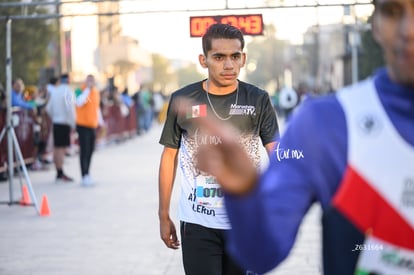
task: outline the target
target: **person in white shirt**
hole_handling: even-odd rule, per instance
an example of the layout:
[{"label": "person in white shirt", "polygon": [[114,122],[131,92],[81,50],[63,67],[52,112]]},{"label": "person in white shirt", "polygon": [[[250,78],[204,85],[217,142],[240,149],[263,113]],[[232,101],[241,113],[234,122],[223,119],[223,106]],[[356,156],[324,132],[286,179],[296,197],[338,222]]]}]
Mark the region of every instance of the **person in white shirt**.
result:
[{"label": "person in white shirt", "polygon": [[66,175],[63,171],[63,166],[66,149],[70,144],[70,138],[71,130],[75,128],[75,120],[76,116],[75,107],[74,92],[69,83],[69,74],[62,74],[60,77],[60,84],[50,91],[50,97],[46,107],[46,110],[50,117],[53,124],[54,162],[57,172],[56,182],[73,182],[72,178]]}]

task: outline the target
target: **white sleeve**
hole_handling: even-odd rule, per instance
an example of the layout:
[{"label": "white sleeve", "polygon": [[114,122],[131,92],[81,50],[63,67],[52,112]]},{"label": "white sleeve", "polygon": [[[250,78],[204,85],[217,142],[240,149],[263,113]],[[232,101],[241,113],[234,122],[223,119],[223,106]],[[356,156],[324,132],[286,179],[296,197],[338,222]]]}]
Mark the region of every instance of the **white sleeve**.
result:
[{"label": "white sleeve", "polygon": [[69,117],[69,122],[71,127],[74,128],[75,128],[76,120],[76,115],[75,102],[74,93],[71,89],[67,89],[65,97],[66,104],[68,109]]},{"label": "white sleeve", "polygon": [[89,93],[90,93],[90,89],[88,88],[86,88],[80,95],[76,97],[76,106],[80,107],[84,105],[86,102],[87,104]]}]

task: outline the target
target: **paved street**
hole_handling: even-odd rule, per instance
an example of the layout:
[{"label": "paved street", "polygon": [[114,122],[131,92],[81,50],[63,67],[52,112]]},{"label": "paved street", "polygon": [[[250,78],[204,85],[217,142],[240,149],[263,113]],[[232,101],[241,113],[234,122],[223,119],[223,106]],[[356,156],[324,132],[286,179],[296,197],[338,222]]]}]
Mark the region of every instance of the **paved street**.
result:
[{"label": "paved street", "polygon": [[[95,152],[92,163],[91,175],[97,182],[97,186],[90,188],[84,188],[79,185],[80,177],[78,156],[67,157],[65,167],[68,174],[76,178],[76,183],[68,184],[54,184],[55,171],[51,165],[49,171],[29,171],[30,180],[39,205],[43,194],[47,195],[51,214],[48,218],[38,216],[34,207],[27,206],[0,204],[0,275],[130,275],[142,275],[157,274],[178,275],[183,274],[180,250],[174,251],[166,248],[159,237],[157,210],[158,203],[157,186],[158,164],[162,148],[158,143],[161,127],[156,125],[149,133],[126,141],[122,143],[110,145]],[[295,246],[288,258],[282,265],[268,274],[275,275],[296,274],[317,275],[321,274],[319,208],[313,206],[302,226]],[[9,182],[1,182],[0,187],[0,202],[9,201]],[[177,180],[172,205],[172,215],[175,220],[179,182]],[[14,198],[18,200],[21,196],[18,176],[13,181]]]}]

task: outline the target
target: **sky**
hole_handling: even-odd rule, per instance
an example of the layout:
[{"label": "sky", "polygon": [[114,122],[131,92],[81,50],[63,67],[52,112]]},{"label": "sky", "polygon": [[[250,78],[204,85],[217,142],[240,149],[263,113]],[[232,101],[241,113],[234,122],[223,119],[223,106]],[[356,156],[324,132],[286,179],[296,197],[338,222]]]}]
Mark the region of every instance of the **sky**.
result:
[{"label": "sky", "polygon": [[[175,58],[196,62],[201,51],[201,38],[191,38],[189,32],[189,17],[200,15],[215,15],[261,13],[265,24],[273,24],[276,28],[276,38],[288,40],[294,43],[301,43],[303,33],[311,26],[316,24],[319,18],[319,24],[339,23],[343,20],[350,20],[344,17],[344,9],[341,7],[301,8],[259,9],[249,10],[212,10],[204,12],[172,12],[173,10],[184,9],[190,10],[195,9],[203,10],[210,9],[222,9],[225,4],[225,0],[178,0],[174,1],[166,0],[142,0],[138,1],[125,1],[120,11],[131,12],[135,11],[163,9],[171,12],[129,14],[120,16],[123,34],[138,40],[141,47],[151,52],[161,54],[168,58]],[[228,7],[242,7],[265,2],[260,0],[227,0]],[[357,16],[365,16],[371,13],[372,9],[371,5],[360,5],[355,10]],[[346,1],[325,0],[325,2],[345,3]],[[301,1],[309,5],[311,0]],[[246,37],[246,42],[251,41],[251,37]],[[299,5],[301,0],[296,0]]]}]

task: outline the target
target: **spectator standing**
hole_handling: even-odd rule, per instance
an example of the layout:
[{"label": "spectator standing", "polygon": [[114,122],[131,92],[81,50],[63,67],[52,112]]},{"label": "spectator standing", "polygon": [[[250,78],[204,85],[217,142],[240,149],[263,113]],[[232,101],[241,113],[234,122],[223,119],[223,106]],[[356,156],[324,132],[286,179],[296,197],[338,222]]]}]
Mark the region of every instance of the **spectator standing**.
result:
[{"label": "spectator standing", "polygon": [[18,78],[12,81],[12,88],[11,92],[12,102],[11,101],[12,106],[19,107],[25,109],[32,110],[36,107],[28,102],[24,100],[23,96],[24,86],[25,88],[24,83],[22,79]]},{"label": "spectator standing", "polygon": [[[46,119],[49,121],[44,122],[49,124],[50,128],[51,128],[47,137],[46,147],[45,150],[45,154],[43,157],[43,162],[47,164],[53,163],[53,153],[54,149],[53,138],[53,123],[49,115],[47,115]],[[45,89],[44,94],[45,92],[46,104],[50,98],[50,94],[55,91],[60,82],[58,77],[54,76],[49,79],[49,82],[45,85]],[[46,113],[48,112],[45,109]]]},{"label": "spectator standing", "polygon": [[158,92],[154,92],[152,96],[153,104],[153,115],[154,117],[157,121],[159,123],[161,122],[160,115],[160,113],[163,107],[164,103],[164,98],[161,92],[159,90]]},{"label": "spectator standing", "polygon": [[53,141],[54,145],[53,154],[53,158],[56,170],[57,171],[56,182],[73,182],[73,178],[66,175],[63,170],[64,159],[66,150],[71,144],[71,132],[75,127],[75,120],[76,116],[74,98],[74,92],[69,83],[69,74],[61,74],[59,84],[52,89],[49,90],[49,100],[46,106],[46,110],[52,120],[53,130]]},{"label": "spectator standing", "polygon": [[143,133],[143,131],[141,123],[141,116],[143,116],[143,105],[141,101],[140,94],[139,96],[140,90],[139,90],[135,92],[132,97],[134,103],[135,111],[136,125],[137,131],[137,135],[139,135]]},{"label": "spectator standing", "polygon": [[[208,78],[188,85],[172,94],[167,117],[160,140],[164,148],[161,157],[159,173],[159,207],[160,235],[166,246],[175,250],[180,246],[174,223],[169,214],[171,194],[178,164],[183,176],[179,206],[179,217],[184,268],[187,275],[245,275],[247,271],[240,268],[225,251],[226,233],[231,227],[224,207],[221,189],[214,177],[197,169],[194,160],[194,154],[201,143],[221,143],[217,136],[207,136],[203,134],[203,129],[194,127],[192,122],[202,117],[213,117],[227,121],[243,133],[233,136],[249,154],[259,170],[260,162],[260,141],[269,153],[274,149],[274,138],[278,128],[276,114],[272,106],[268,93],[250,84],[238,80],[240,69],[245,65],[246,55],[243,51],[244,45],[243,35],[239,29],[227,24],[215,24],[210,27],[202,39],[203,53],[198,57],[202,67],[208,69]],[[182,114],[176,113],[175,108],[181,98],[191,99],[194,103]]]},{"label": "spectator standing", "polygon": [[133,100],[129,94],[128,89],[129,88],[125,88],[121,95],[122,101],[128,108],[132,107],[134,103]]},{"label": "spectator standing", "polygon": [[[33,153],[34,157],[34,161],[31,165],[30,168],[34,170],[38,170],[42,168],[42,166],[38,159],[38,155],[39,151],[38,145],[40,133],[40,129],[41,129],[37,114],[37,109],[34,101],[29,102],[25,98],[25,84],[21,78],[17,78],[12,81],[11,99],[11,103],[12,107],[18,107],[24,110],[27,110],[29,115],[33,120],[33,135],[34,151]],[[30,93],[33,93],[35,92],[36,87],[30,87]],[[30,98],[33,95],[30,94]]]},{"label": "spectator standing", "polygon": [[128,92],[128,88],[125,88],[119,95],[119,106],[122,117],[128,117],[130,113],[130,108],[133,104],[133,101],[131,97],[129,96]]},{"label": "spectator standing", "polygon": [[42,92],[34,85],[26,86],[23,93],[25,101],[29,103],[34,108],[33,115],[35,122],[33,125],[33,130],[34,138],[33,136],[34,148],[34,163],[29,167],[33,170],[38,170],[47,169],[47,164],[43,162],[43,155],[46,149],[47,136],[49,132],[49,128],[44,118],[45,107],[47,98],[43,96]]},{"label": "spectator standing", "polygon": [[100,94],[96,86],[94,75],[88,75],[84,83],[81,88],[76,90],[76,128],[78,133],[81,176],[82,176],[81,185],[85,187],[93,186],[95,183],[90,176],[90,167],[93,153],[95,149],[96,135],[96,131],[99,125],[103,125],[102,114],[100,108]]},{"label": "spectator standing", "polygon": [[142,134],[143,133],[149,131],[152,125],[153,113],[153,108],[152,93],[148,86],[149,85],[144,85],[142,89],[140,90],[138,94],[140,107],[139,110],[139,124],[140,124],[139,128]]}]

